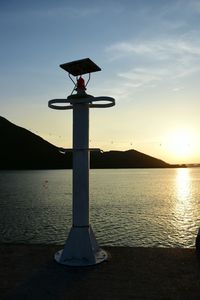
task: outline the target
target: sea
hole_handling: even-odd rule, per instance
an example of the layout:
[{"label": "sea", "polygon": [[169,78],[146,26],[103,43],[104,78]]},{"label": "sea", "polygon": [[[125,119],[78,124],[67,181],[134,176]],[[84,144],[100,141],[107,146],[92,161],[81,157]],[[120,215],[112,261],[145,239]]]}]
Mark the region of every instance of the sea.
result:
[{"label": "sea", "polygon": [[[173,168],[169,169],[90,169],[90,223],[100,245],[139,247],[171,247],[192,248],[195,244],[195,240],[200,224],[200,168]],[[32,170],[30,171],[0,171],[0,243],[53,244],[65,244],[72,222],[72,170]]]}]

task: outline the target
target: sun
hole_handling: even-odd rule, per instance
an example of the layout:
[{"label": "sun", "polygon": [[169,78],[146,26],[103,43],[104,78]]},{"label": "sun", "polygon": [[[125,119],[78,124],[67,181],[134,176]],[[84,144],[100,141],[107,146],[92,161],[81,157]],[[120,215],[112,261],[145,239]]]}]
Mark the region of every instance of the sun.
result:
[{"label": "sun", "polygon": [[172,134],[172,135],[169,139],[169,147],[170,149],[174,154],[184,156],[189,154],[190,153],[191,143],[191,136],[184,132],[179,132]]},{"label": "sun", "polygon": [[194,151],[194,137],[192,133],[186,130],[180,130],[172,132],[167,136],[166,143],[166,147],[169,154],[172,158],[178,160],[178,161],[183,160],[188,160],[192,155]]}]

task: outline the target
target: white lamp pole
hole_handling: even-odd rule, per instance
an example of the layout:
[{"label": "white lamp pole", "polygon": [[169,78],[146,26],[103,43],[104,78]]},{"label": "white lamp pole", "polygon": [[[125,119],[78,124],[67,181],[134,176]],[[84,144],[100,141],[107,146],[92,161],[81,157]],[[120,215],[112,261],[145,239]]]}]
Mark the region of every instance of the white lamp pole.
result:
[{"label": "white lamp pole", "polygon": [[89,225],[89,171],[90,158],[89,155],[89,107],[87,102],[83,104],[74,104],[73,107],[73,226],[78,228],[79,227],[88,227]]},{"label": "white lamp pole", "polygon": [[[110,97],[94,97],[85,93],[85,86],[83,78],[79,77],[74,90],[76,90],[77,94],[68,96],[68,99],[54,99],[49,101],[49,107],[55,109],[73,109],[73,206],[72,227],[65,245],[64,249],[59,251],[55,255],[55,260],[62,264],[73,266],[85,266],[97,264],[107,259],[107,255],[106,251],[100,248],[97,242],[89,221],[89,166],[90,162],[89,143],[89,107],[109,107],[115,105],[115,100]],[[71,74],[76,76],[101,70],[100,68],[88,59],[84,59],[62,65],[60,66]],[[94,104],[98,101],[101,103]]]}]

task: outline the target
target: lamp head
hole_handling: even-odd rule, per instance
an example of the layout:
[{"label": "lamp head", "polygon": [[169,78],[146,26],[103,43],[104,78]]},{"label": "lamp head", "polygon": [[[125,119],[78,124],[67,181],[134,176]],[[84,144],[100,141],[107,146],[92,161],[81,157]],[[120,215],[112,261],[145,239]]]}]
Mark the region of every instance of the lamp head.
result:
[{"label": "lamp head", "polygon": [[[77,92],[77,94],[85,94],[86,87],[90,79],[90,74],[94,72],[101,71],[101,68],[94,63],[93,61],[88,58],[83,59],[79,60],[78,60],[67,63],[61,64],[60,67],[66,71],[67,71],[70,78],[73,82],[75,86],[72,92],[72,94],[75,89]],[[86,84],[85,83],[85,82],[81,75],[85,75],[83,74],[89,74],[89,78]],[[70,75],[76,76],[76,82],[74,82],[74,81]]]}]

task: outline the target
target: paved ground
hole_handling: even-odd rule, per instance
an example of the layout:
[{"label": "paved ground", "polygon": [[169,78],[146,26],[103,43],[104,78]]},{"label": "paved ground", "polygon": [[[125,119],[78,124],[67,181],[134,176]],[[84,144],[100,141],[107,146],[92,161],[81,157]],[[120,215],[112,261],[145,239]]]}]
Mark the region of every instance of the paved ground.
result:
[{"label": "paved ground", "polygon": [[53,254],[61,247],[53,245],[0,245],[0,299],[8,299],[19,300],[27,299],[48,300],[57,299],[55,300],[67,299],[80,300],[91,299],[95,300],[130,299],[144,300],[159,299],[167,300],[172,299],[191,300],[200,299],[200,259],[196,254],[194,249],[137,248],[115,247],[106,247],[105,249],[110,252],[111,257],[108,261],[94,267],[74,268],[60,265],[53,261]]}]

